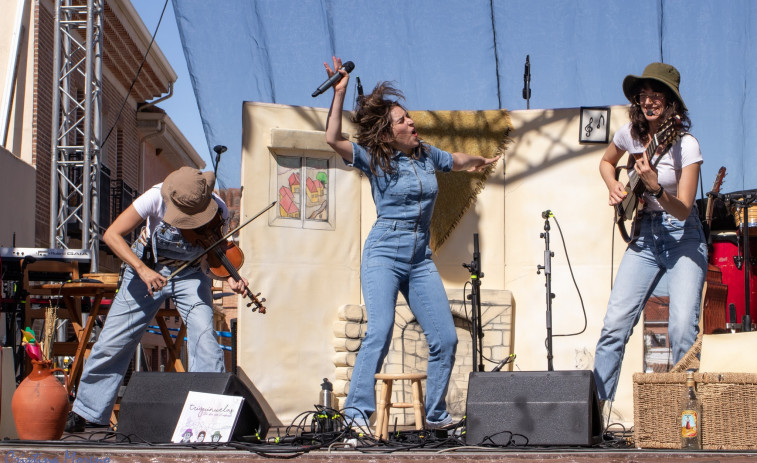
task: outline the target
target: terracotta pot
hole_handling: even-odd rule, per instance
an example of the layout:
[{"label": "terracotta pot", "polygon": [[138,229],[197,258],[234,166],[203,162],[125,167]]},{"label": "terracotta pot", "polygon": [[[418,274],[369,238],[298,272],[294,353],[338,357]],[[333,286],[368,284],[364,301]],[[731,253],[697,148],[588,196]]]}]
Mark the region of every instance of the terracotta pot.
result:
[{"label": "terracotta pot", "polygon": [[33,370],[19,385],[12,398],[12,412],[19,438],[23,440],[56,440],[61,438],[64,430],[68,413],[70,409],[70,404],[67,389],[52,373],[56,371],[66,372],[59,368],[52,368],[52,362],[48,360],[38,361],[32,360]]}]

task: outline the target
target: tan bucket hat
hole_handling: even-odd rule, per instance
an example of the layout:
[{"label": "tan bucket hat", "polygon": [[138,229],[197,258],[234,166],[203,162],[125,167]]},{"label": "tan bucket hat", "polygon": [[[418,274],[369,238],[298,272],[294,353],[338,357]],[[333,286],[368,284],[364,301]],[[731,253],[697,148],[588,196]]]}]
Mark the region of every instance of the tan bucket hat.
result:
[{"label": "tan bucket hat", "polygon": [[211,172],[203,172],[197,169],[185,166],[169,174],[162,184],[161,193],[166,205],[166,211],[163,221],[180,229],[194,229],[206,224],[216,215],[219,206],[212,196],[215,183],[215,175]]},{"label": "tan bucket hat", "polygon": [[629,75],[625,77],[622,87],[625,95],[629,101],[633,103],[633,97],[635,96],[633,92],[640,80],[653,80],[663,84],[673,92],[685,110],[687,110],[686,106],[679,92],[680,78],[680,74],[678,70],[671,65],[657,62],[648,65],[641,76]]}]

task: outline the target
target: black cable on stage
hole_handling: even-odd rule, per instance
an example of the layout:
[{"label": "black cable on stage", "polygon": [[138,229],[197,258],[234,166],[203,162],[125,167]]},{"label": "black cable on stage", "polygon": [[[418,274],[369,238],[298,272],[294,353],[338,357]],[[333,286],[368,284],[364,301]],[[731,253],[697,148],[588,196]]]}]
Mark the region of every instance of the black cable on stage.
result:
[{"label": "black cable on stage", "polygon": [[112,125],[102,143],[101,146],[104,146],[115,127],[126,104],[129,96],[134,87],[148,56],[160,26],[169,0],[166,0],[163,7],[160,17],[142,61],[135,75],[125,96],[122,104]]},{"label": "black cable on stage", "polygon": [[[364,454],[389,454],[401,451],[409,451],[421,449],[444,449],[464,446],[463,438],[464,432],[456,432],[464,430],[465,419],[461,420],[454,428],[446,432],[425,429],[421,430],[393,431],[387,439],[379,439],[360,427],[354,427],[353,421],[344,417],[343,410],[334,410],[339,421],[335,426],[342,429],[335,431],[320,431],[318,419],[323,410],[316,410],[303,412],[296,416],[286,428],[286,435],[266,438],[265,442],[254,442],[234,441],[222,443],[207,442],[199,443],[155,443],[147,441],[135,434],[127,435],[106,429],[93,431],[87,435],[68,434],[59,443],[66,442],[74,445],[81,442],[121,448],[131,446],[135,446],[153,449],[171,449],[184,448],[198,450],[236,449],[250,452],[265,457],[285,459],[294,458],[315,450],[324,450],[328,448],[329,452],[343,450],[360,452]],[[331,448],[337,443],[341,446]]]}]

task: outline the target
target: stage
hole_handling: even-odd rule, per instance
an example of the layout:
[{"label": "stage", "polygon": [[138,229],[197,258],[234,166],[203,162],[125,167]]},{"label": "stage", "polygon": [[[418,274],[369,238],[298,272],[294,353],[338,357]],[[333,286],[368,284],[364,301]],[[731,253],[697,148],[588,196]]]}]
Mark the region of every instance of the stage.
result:
[{"label": "stage", "polygon": [[5,462],[22,463],[159,463],[208,462],[223,463],[291,460],[303,463],[340,463],[344,462],[383,463],[398,462],[403,463],[447,461],[481,463],[509,461],[527,463],[552,462],[598,463],[603,462],[621,463],[664,462],[710,463],[717,462],[737,463],[751,461],[757,457],[757,451],[696,451],[641,449],[634,448],[630,440],[630,431],[606,432],[603,443],[592,447],[568,447],[558,446],[542,447],[520,446],[496,447],[466,446],[464,442],[464,428],[448,431],[395,431],[388,441],[377,442],[374,438],[348,434],[357,438],[345,444],[346,433],[299,433],[293,439],[291,426],[290,436],[275,443],[277,435],[286,435],[287,427],[273,428],[268,432],[266,443],[249,443],[243,442],[192,444],[161,444],[138,442],[118,442],[115,434],[109,433],[107,427],[88,427],[84,433],[65,433],[60,441],[0,441],[0,454]]}]

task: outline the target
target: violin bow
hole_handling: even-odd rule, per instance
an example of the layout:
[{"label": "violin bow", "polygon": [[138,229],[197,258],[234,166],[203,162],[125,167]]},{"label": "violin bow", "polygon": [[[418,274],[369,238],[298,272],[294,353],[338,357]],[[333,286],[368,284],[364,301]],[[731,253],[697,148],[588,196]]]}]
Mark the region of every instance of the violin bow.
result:
[{"label": "violin bow", "polygon": [[263,209],[254,216],[235,228],[219,239],[194,259],[184,264],[177,269],[166,278],[167,282],[170,280],[176,275],[183,270],[188,267],[195,264],[209,252],[250,223],[275,205],[277,201],[274,201]]}]

